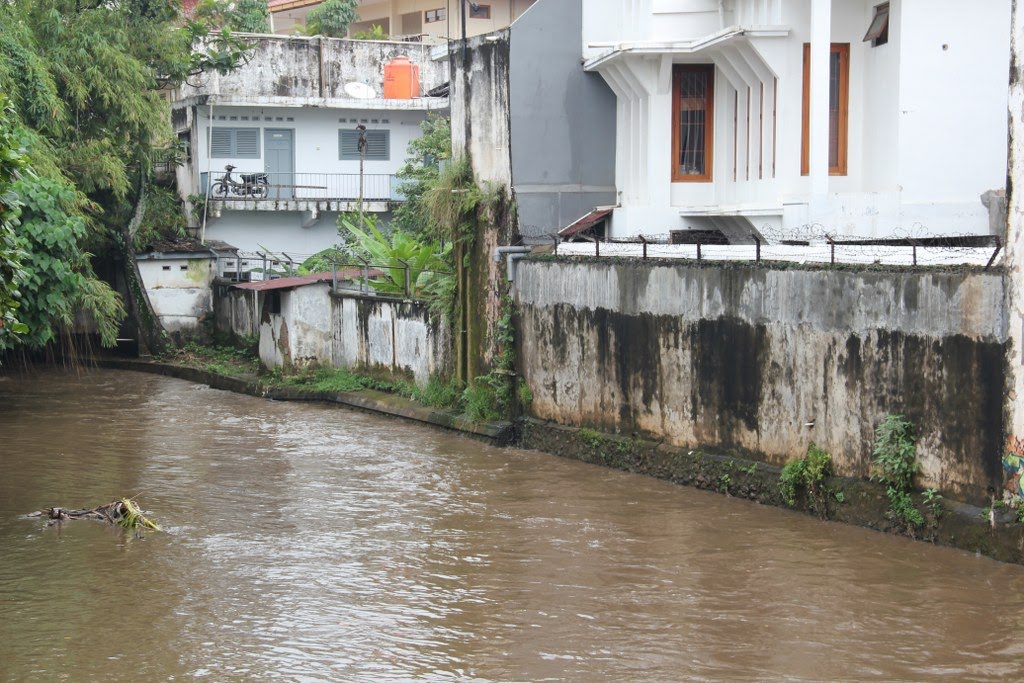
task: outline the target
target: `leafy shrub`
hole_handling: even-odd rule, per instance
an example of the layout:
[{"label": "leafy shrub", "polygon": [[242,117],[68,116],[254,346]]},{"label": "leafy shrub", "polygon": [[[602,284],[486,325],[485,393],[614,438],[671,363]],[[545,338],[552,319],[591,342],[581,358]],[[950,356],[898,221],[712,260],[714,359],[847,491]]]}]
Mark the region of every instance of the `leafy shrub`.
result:
[{"label": "leafy shrub", "polygon": [[893,487],[899,491],[910,491],[913,480],[919,469],[919,465],[916,458],[916,446],[912,423],[907,420],[901,415],[887,415],[875,431],[876,439],[873,452],[873,466],[872,479]]},{"label": "leafy shrub", "polygon": [[823,518],[828,517],[827,504],[829,491],[823,482],[832,474],[832,460],[829,454],[812,443],[804,458],[787,463],[780,474],[779,489],[786,503],[791,507],[796,506],[800,493],[806,493],[809,506]]}]

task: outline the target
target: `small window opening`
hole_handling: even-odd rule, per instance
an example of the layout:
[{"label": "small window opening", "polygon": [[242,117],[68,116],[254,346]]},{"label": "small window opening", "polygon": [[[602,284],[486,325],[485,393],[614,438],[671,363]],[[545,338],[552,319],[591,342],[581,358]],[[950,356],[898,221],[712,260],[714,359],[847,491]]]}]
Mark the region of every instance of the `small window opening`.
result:
[{"label": "small window opening", "polygon": [[864,37],[863,42],[871,42],[872,47],[879,46],[888,43],[890,4],[887,2],[874,7],[874,15],[871,23]]},{"label": "small window opening", "polygon": [[170,271],[172,266],[166,265],[162,267],[163,272],[164,271]]}]

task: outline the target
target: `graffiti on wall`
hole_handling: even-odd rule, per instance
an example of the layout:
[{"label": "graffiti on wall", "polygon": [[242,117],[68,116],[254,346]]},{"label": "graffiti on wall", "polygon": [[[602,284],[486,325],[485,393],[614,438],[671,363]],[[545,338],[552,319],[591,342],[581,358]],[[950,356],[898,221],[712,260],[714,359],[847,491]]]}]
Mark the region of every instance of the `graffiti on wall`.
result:
[{"label": "graffiti on wall", "polygon": [[1006,490],[1018,497],[1024,498],[1024,482],[1022,482],[1022,474],[1024,474],[1024,439],[1010,435],[1008,447],[1002,461],[1004,471],[1007,476]]}]

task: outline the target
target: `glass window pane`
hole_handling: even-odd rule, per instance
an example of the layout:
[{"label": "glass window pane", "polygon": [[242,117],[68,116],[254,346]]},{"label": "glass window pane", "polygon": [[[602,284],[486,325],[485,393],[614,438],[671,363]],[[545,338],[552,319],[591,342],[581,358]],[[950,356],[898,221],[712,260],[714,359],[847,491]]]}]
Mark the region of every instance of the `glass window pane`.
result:
[{"label": "glass window pane", "polygon": [[704,70],[687,70],[681,73],[679,91],[679,158],[677,162],[679,166],[679,173],[683,175],[704,175],[706,171],[705,144],[708,83],[708,72]]}]

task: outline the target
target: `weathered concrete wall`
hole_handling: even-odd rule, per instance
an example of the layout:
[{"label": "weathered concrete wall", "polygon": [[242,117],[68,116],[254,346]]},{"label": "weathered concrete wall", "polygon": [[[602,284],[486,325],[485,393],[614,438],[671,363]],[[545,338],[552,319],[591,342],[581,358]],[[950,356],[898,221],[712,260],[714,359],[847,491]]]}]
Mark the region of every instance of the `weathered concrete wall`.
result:
[{"label": "weathered concrete wall", "polygon": [[599,205],[613,205],[617,202],[615,181],[616,97],[599,75],[584,72],[580,60],[582,52],[582,0],[541,0],[514,23],[511,32],[509,105],[512,173],[519,219],[519,231],[526,242],[549,241],[547,237]]},{"label": "weathered concrete wall", "polygon": [[254,300],[254,292],[235,288],[219,289],[215,298],[217,328],[241,337],[254,334],[254,311],[259,310],[258,326],[260,358],[267,367],[329,366],[381,373],[412,380],[422,385],[432,376],[448,376],[451,370],[450,341],[447,327],[439,324],[432,318],[427,305],[421,302],[402,301],[346,292],[331,294],[328,284],[321,283],[280,291],[280,313],[271,313],[268,298],[272,293],[259,292]]},{"label": "weathered concrete wall", "polygon": [[[469,40],[464,62],[461,49],[454,46],[451,56],[456,69],[451,92],[451,119],[453,154],[457,157],[468,156],[476,179],[487,187],[500,190],[506,199],[511,199],[512,170],[510,153],[509,92],[509,30]],[[496,263],[491,256],[497,246],[513,244],[518,240],[516,216],[509,201],[505,201],[485,225],[478,230],[470,256],[470,262],[462,287],[465,294],[467,367],[466,372],[468,378],[487,373],[498,350],[495,341],[495,323],[500,317],[501,300],[508,288],[503,263]]]},{"label": "weathered concrete wall", "polygon": [[449,346],[447,328],[432,321],[427,305],[420,302],[406,302],[373,297],[344,295],[333,297],[333,345],[331,362],[334,366],[385,372],[395,376],[410,376],[419,384],[424,384],[433,375],[449,375],[447,351]]},{"label": "weathered concrete wall", "polygon": [[420,68],[420,95],[448,80],[447,63],[435,62],[430,58],[430,46],[419,43],[277,36],[250,36],[246,38],[255,45],[248,63],[227,74],[209,73],[192,80],[196,85],[183,85],[173,99],[180,100],[200,95],[236,96],[249,99],[267,97],[349,99],[356,101],[345,89],[345,84],[359,82],[372,87],[377,98],[383,97],[384,64],[399,56],[407,57]]},{"label": "weathered concrete wall", "polygon": [[840,475],[867,476],[875,426],[888,413],[904,413],[917,427],[923,486],[934,486],[955,497],[981,501],[988,488],[1001,486],[1009,348],[1003,275],[973,272],[870,272],[779,270],[746,266],[700,267],[643,263],[612,264],[527,261],[520,264],[515,290],[520,312],[520,353],[522,371],[535,397],[530,411],[538,418],[663,439],[672,444],[750,455],[778,464],[802,454],[812,440],[833,454]]},{"label": "weathered concrete wall", "polygon": [[220,332],[239,337],[253,337],[259,334],[259,313],[261,301],[258,293],[231,288],[225,281],[218,281],[214,287],[213,304],[215,327]]},{"label": "weathered concrete wall", "polygon": [[1020,476],[1024,469],[1024,399],[1024,382],[1024,201],[1019,189],[1024,183],[1024,5],[1018,0],[1014,0],[1011,24],[1011,65],[1009,77],[1009,170],[1006,189],[1008,208],[1006,265],[1010,296],[1009,326],[1014,346],[1014,357],[1010,365],[1013,372],[1012,387],[1009,396],[1010,423],[1006,467],[1008,471],[1017,476],[1017,493],[1024,496],[1024,477]]},{"label": "weathered concrete wall", "polygon": [[140,274],[155,312],[166,329],[171,333],[196,329],[201,319],[213,311],[212,284],[214,277],[213,259],[208,255],[203,257],[190,258],[183,256],[179,258],[140,258],[138,263]]}]

